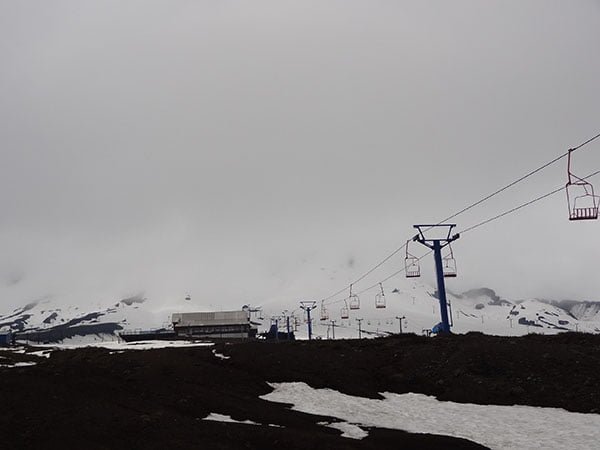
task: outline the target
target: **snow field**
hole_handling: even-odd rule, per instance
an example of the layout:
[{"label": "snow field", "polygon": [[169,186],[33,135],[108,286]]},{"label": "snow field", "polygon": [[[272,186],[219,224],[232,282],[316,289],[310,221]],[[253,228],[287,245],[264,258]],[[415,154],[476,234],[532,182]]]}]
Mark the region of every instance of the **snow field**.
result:
[{"label": "snow field", "polygon": [[413,393],[405,394],[383,393],[384,399],[380,400],[350,396],[330,389],[315,389],[302,382],[288,383],[272,383],[274,391],[260,397],[269,401],[293,404],[292,409],[311,414],[329,416],[345,421],[351,426],[335,424],[348,437],[359,437],[355,427],[377,427],[403,430],[414,433],[429,433],[464,438],[495,449],[565,449],[580,450],[597,448],[600,437],[600,415],[569,412],[563,409],[519,406],[478,405],[439,401],[433,397]]},{"label": "snow field", "polygon": [[212,343],[177,340],[173,341],[152,340],[150,341],[143,341],[129,342],[113,341],[89,343],[85,344],[36,344],[36,347],[44,347],[58,350],[69,349],[75,349],[85,347],[105,348],[106,349],[113,350],[115,353],[127,350],[144,350],[181,347],[195,347],[210,346],[215,345]]}]

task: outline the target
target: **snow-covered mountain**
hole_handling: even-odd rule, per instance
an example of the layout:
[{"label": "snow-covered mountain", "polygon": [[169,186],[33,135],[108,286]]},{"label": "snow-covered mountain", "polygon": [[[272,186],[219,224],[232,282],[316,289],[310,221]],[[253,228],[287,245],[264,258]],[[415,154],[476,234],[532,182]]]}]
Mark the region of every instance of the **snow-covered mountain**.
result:
[{"label": "snow-covered mountain", "polygon": [[[141,330],[169,328],[171,313],[177,312],[214,310],[219,309],[185,297],[165,305],[160,299],[148,298],[140,294],[119,300],[95,303],[80,301],[75,306],[64,302],[59,298],[47,297],[7,310],[0,310],[0,330],[10,329],[24,337],[28,336],[36,340],[69,341],[114,339],[120,330]],[[566,331],[600,332],[599,302],[552,302],[535,299],[516,301],[500,298],[492,289],[480,288],[459,294],[448,292],[453,332],[460,333],[474,331],[498,335],[521,335],[529,333],[554,333]],[[358,337],[359,323],[363,337],[373,337],[399,332],[402,321],[402,332],[425,333],[440,321],[439,306],[436,289],[419,281],[401,280],[392,285],[386,286],[385,307],[376,307],[374,294],[367,293],[360,296],[360,309],[348,309],[349,318],[342,318],[342,309],[348,306],[342,298],[313,310],[313,333],[316,338],[342,338]],[[287,309],[293,317],[290,322],[299,338],[307,337],[306,317],[296,305],[276,305],[262,311],[262,318],[257,314],[252,314],[252,320],[264,331],[276,320],[282,332],[286,327],[286,321],[280,311]]]},{"label": "snow-covered mountain", "polygon": [[567,311],[579,320],[590,321],[600,321],[600,302],[586,301],[563,300],[559,301],[545,300],[542,299],[541,301],[561,308]]},{"label": "snow-covered mountain", "polygon": [[174,302],[170,308],[165,308],[163,304],[158,304],[140,294],[116,301],[92,303],[78,300],[77,305],[66,303],[59,298],[47,297],[26,304],[11,310],[0,311],[0,330],[11,330],[19,334],[19,337],[52,342],[61,341],[79,340],[83,337],[87,340],[116,338],[116,334],[122,330],[158,329],[168,327],[172,312],[198,310],[198,307],[183,299],[179,302]]},{"label": "snow-covered mountain", "polygon": [[[497,335],[522,335],[533,332],[551,334],[564,331],[600,332],[600,316],[588,314],[578,317],[570,311],[537,299],[521,300],[515,301],[501,298],[491,289],[483,288],[468,291],[462,294],[446,293],[450,306],[453,332],[460,333],[475,331]],[[326,306],[330,321],[319,321],[314,333],[325,337],[332,335],[330,320],[335,320],[335,337],[356,337],[358,333],[357,318],[362,318],[361,328],[368,335],[381,335],[400,332],[400,317],[406,317],[402,321],[403,331],[412,332],[420,334],[429,330],[440,321],[439,305],[436,289],[418,281],[405,281],[386,295],[386,309],[376,308],[374,298],[361,297],[361,310],[350,311],[350,319],[340,319],[340,308],[345,303],[338,303]]]}]

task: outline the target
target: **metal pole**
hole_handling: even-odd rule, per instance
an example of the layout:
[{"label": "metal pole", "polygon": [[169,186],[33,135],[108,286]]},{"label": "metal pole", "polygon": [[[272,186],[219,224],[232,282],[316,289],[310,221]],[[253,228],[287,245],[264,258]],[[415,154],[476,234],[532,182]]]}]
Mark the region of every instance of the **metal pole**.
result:
[{"label": "metal pole", "polygon": [[287,340],[290,340],[290,317],[289,315],[287,316],[286,317],[287,335]]},{"label": "metal pole", "polygon": [[311,313],[310,315],[311,309],[309,308],[305,311],[307,311],[308,329],[308,339],[311,340],[312,338],[312,326]]},{"label": "metal pole", "polygon": [[335,320],[331,320],[332,332],[332,339],[336,340],[335,339]]},{"label": "metal pole", "polygon": [[438,290],[438,297],[442,321],[442,332],[447,334],[450,333],[450,326],[448,316],[446,293],[443,272],[443,268],[441,252],[442,247],[439,240],[433,240],[433,244],[434,258],[436,266],[436,270]]},{"label": "metal pole", "polygon": [[363,338],[362,337],[362,334],[361,323],[363,319],[362,318],[360,319],[357,318],[356,320],[358,323],[359,339]]},{"label": "metal pole", "polygon": [[403,333],[402,324],[402,320],[405,319],[405,316],[399,317],[401,316],[396,316],[396,320],[397,318],[399,321],[399,330],[401,335]]}]

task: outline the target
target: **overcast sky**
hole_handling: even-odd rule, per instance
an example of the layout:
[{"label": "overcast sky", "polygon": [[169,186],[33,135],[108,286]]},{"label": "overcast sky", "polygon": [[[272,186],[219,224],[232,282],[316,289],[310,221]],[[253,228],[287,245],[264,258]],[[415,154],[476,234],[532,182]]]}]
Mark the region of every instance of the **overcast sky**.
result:
[{"label": "overcast sky", "polygon": [[[230,307],[247,303],[288,302],[325,297],[360,275],[413,235],[412,224],[439,220],[600,132],[600,1],[379,1],[375,0],[169,1],[0,1],[0,269],[4,285],[0,302],[18,304],[46,294],[115,299],[141,290],[163,299],[180,298],[189,292],[195,300]],[[563,193],[463,236],[454,247],[461,276],[449,284],[454,291],[486,285],[511,298],[542,297],[599,300],[600,223],[569,223]],[[461,229],[566,183],[565,160],[455,220]],[[582,176],[600,169],[600,139],[576,153],[576,169]],[[356,288],[366,287],[402,267],[403,255],[396,256]],[[433,281],[433,265],[430,257],[424,263],[425,280]]]}]

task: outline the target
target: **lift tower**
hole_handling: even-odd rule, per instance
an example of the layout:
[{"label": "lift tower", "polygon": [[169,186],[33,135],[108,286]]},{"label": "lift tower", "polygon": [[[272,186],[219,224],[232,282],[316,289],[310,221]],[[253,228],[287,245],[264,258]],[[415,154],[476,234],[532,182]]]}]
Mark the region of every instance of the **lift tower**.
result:
[{"label": "lift tower", "polygon": [[312,341],[312,326],[311,311],[316,308],[316,301],[300,301],[300,308],[305,311],[307,315],[308,335],[308,339]]},{"label": "lift tower", "polygon": [[[419,232],[412,240],[420,243],[433,250],[436,267],[436,273],[438,289],[438,298],[440,306],[441,320],[442,329],[441,332],[446,334],[450,333],[450,327],[444,277],[444,271],[441,250],[446,246],[460,237],[458,233],[452,235],[452,231],[456,225],[454,224],[425,224],[423,225],[413,225]],[[425,233],[429,234],[426,237]]]}]

